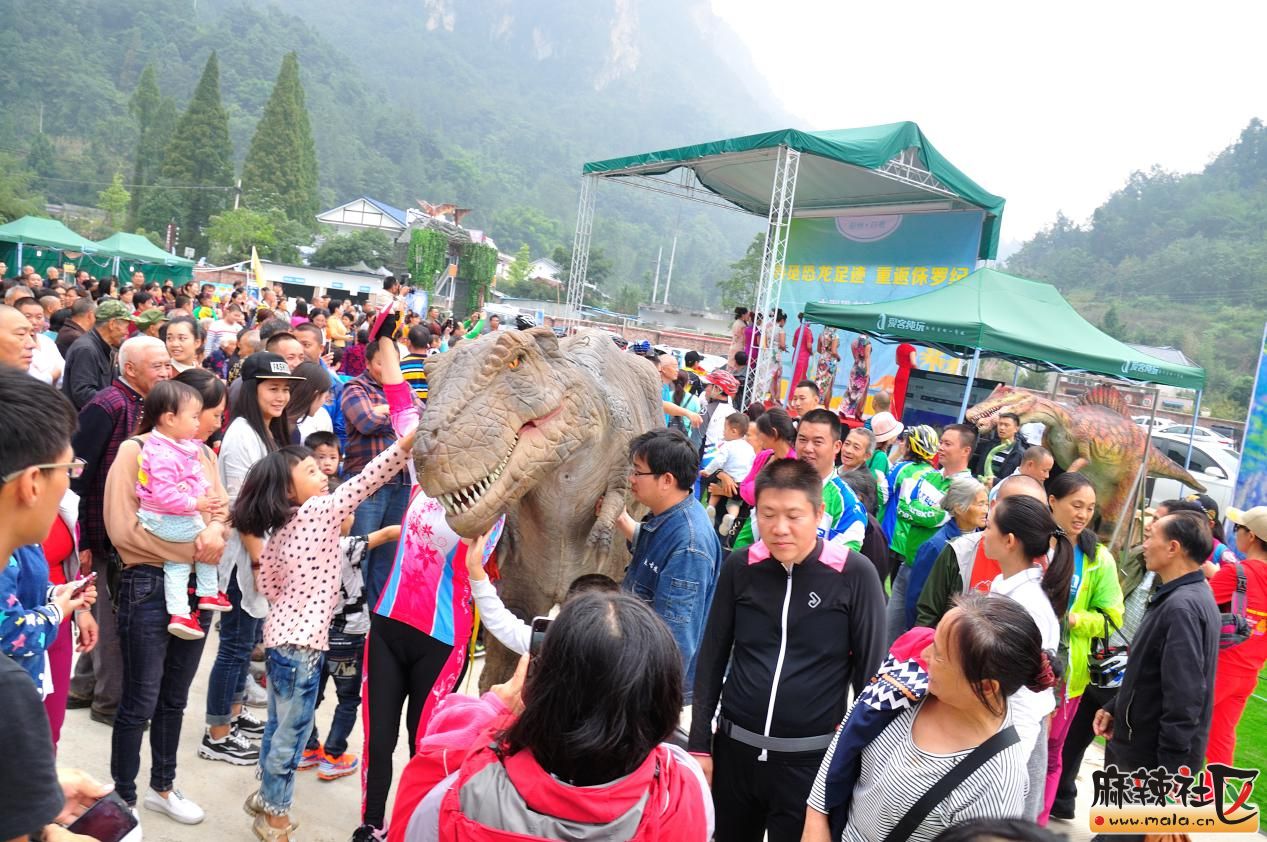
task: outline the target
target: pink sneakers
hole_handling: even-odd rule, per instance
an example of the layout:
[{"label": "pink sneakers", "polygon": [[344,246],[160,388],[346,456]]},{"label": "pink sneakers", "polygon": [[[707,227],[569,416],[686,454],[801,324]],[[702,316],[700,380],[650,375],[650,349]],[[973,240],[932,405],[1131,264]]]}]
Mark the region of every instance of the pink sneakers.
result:
[{"label": "pink sneakers", "polygon": [[169,633],[179,638],[187,640],[197,640],[205,638],[205,634],[197,620],[190,615],[171,615],[168,627]]},{"label": "pink sneakers", "polygon": [[229,612],[232,608],[231,604],[225,593],[221,592],[214,596],[208,597],[199,597],[198,609],[216,612]]}]

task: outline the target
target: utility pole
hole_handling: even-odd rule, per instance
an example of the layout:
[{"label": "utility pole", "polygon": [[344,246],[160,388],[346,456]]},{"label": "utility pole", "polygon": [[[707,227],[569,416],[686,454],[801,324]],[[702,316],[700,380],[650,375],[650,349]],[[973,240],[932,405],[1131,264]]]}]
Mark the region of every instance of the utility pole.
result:
[{"label": "utility pole", "polygon": [[236,180],[234,202],[234,210],[238,210],[240,206],[241,188],[242,183],[240,178]]},{"label": "utility pole", "polygon": [[666,279],[663,303],[667,306],[669,303],[669,292],[674,264],[677,241],[677,234],[675,233],[671,249],[671,252]]},{"label": "utility pole", "polygon": [[657,301],[658,295],[658,287],[660,278],[661,262],[663,249],[661,245],[659,249],[657,257],[655,275],[653,285],[653,291],[652,302],[654,305]]}]

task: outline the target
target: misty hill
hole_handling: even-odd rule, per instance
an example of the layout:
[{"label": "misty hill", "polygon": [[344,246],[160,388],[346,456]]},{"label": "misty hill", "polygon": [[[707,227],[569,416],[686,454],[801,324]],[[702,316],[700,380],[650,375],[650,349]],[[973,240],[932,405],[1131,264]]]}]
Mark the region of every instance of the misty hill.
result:
[{"label": "misty hill", "polygon": [[[364,194],[405,207],[422,198],[475,208],[466,224],[489,231],[506,252],[526,242],[537,256],[571,240],[580,168],[583,161],[779,127],[793,121],[775,110],[741,43],[712,13],[707,0],[392,0],[352,5],[334,0],[285,0],[247,5],[226,0],[50,0],[40,5],[7,0],[0,43],[14,59],[0,69],[0,94],[7,106],[0,124],[0,149],[24,157],[41,125],[53,144],[55,173],[35,184],[49,198],[89,204],[115,172],[130,173],[137,134],[126,106],[144,66],[154,64],[162,92],[183,108],[211,49],[219,53],[223,96],[238,162],[244,155],[284,53],[297,50],[318,154],[323,205],[329,206]],[[703,304],[715,278],[724,277],[760,224],[740,216],[693,207],[628,189],[601,190],[594,242],[615,264],[610,287],[642,282],[661,244],[667,248],[675,227],[681,232],[674,284],[684,303]]]},{"label": "misty hill", "polygon": [[1007,261],[1008,272],[1055,283],[1084,316],[1121,340],[1178,347],[1208,370],[1207,405],[1217,416],[1240,418],[1246,410],[1267,313],[1267,128],[1257,118],[1199,173],[1181,174],[1157,169],[1136,173],[1080,226],[1060,214],[1052,225],[1034,237]]}]

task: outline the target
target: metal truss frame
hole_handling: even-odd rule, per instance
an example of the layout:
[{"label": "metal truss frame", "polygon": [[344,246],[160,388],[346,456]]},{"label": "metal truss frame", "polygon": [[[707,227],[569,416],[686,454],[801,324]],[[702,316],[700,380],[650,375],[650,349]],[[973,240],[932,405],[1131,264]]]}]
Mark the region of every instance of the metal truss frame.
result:
[{"label": "metal truss frame", "polygon": [[[785,145],[778,148],[760,277],[755,298],[755,312],[763,315],[762,330],[768,332],[773,329],[775,313],[779,305],[788,238],[793,211],[800,157],[801,153]],[[749,402],[761,399],[769,394],[774,367],[779,364],[777,350],[767,342],[760,348],[752,381],[753,390],[748,397]],[[778,395],[771,395],[771,399],[778,400]]]},{"label": "metal truss frame", "polygon": [[961,198],[939,181],[924,165],[916,148],[911,147],[904,150],[880,167],[875,170],[878,174],[901,183],[944,195],[956,199]]},{"label": "metal truss frame", "polygon": [[567,308],[563,321],[565,325],[574,328],[580,323],[589,258],[595,208],[595,187],[598,177],[585,174],[582,178],[571,264],[568,271]]}]

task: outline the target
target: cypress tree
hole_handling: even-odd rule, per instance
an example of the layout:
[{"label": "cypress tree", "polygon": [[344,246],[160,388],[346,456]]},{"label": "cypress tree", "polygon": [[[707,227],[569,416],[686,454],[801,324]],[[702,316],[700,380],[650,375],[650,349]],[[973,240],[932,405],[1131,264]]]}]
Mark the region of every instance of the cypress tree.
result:
[{"label": "cypress tree", "polygon": [[311,227],[319,210],[317,187],[318,175],[316,157],[296,53],[292,52],[284,57],[273,91],[259,121],[243,166],[243,196],[248,205],[258,210],[277,207],[289,218]]},{"label": "cypress tree", "polygon": [[[164,184],[180,187],[231,187],[234,179],[233,153],[228,126],[228,116],[221,102],[217,53],[212,52],[188,106],[178,123],[164,154],[159,188]],[[205,229],[211,217],[225,210],[231,202],[232,189],[155,189],[148,203],[161,208],[177,209],[181,245],[193,247],[199,254],[206,254],[208,244]],[[148,221],[146,227],[165,225],[168,219]]]},{"label": "cypress tree", "polygon": [[176,106],[172,99],[161,95],[153,66],[147,64],[142,73],[135,91],[129,102],[129,112],[136,122],[139,131],[132,178],[133,187],[127,215],[127,227],[131,230],[137,226],[143,203],[146,197],[146,187],[155,183],[159,179],[165,148],[170,141],[178,118]]}]

